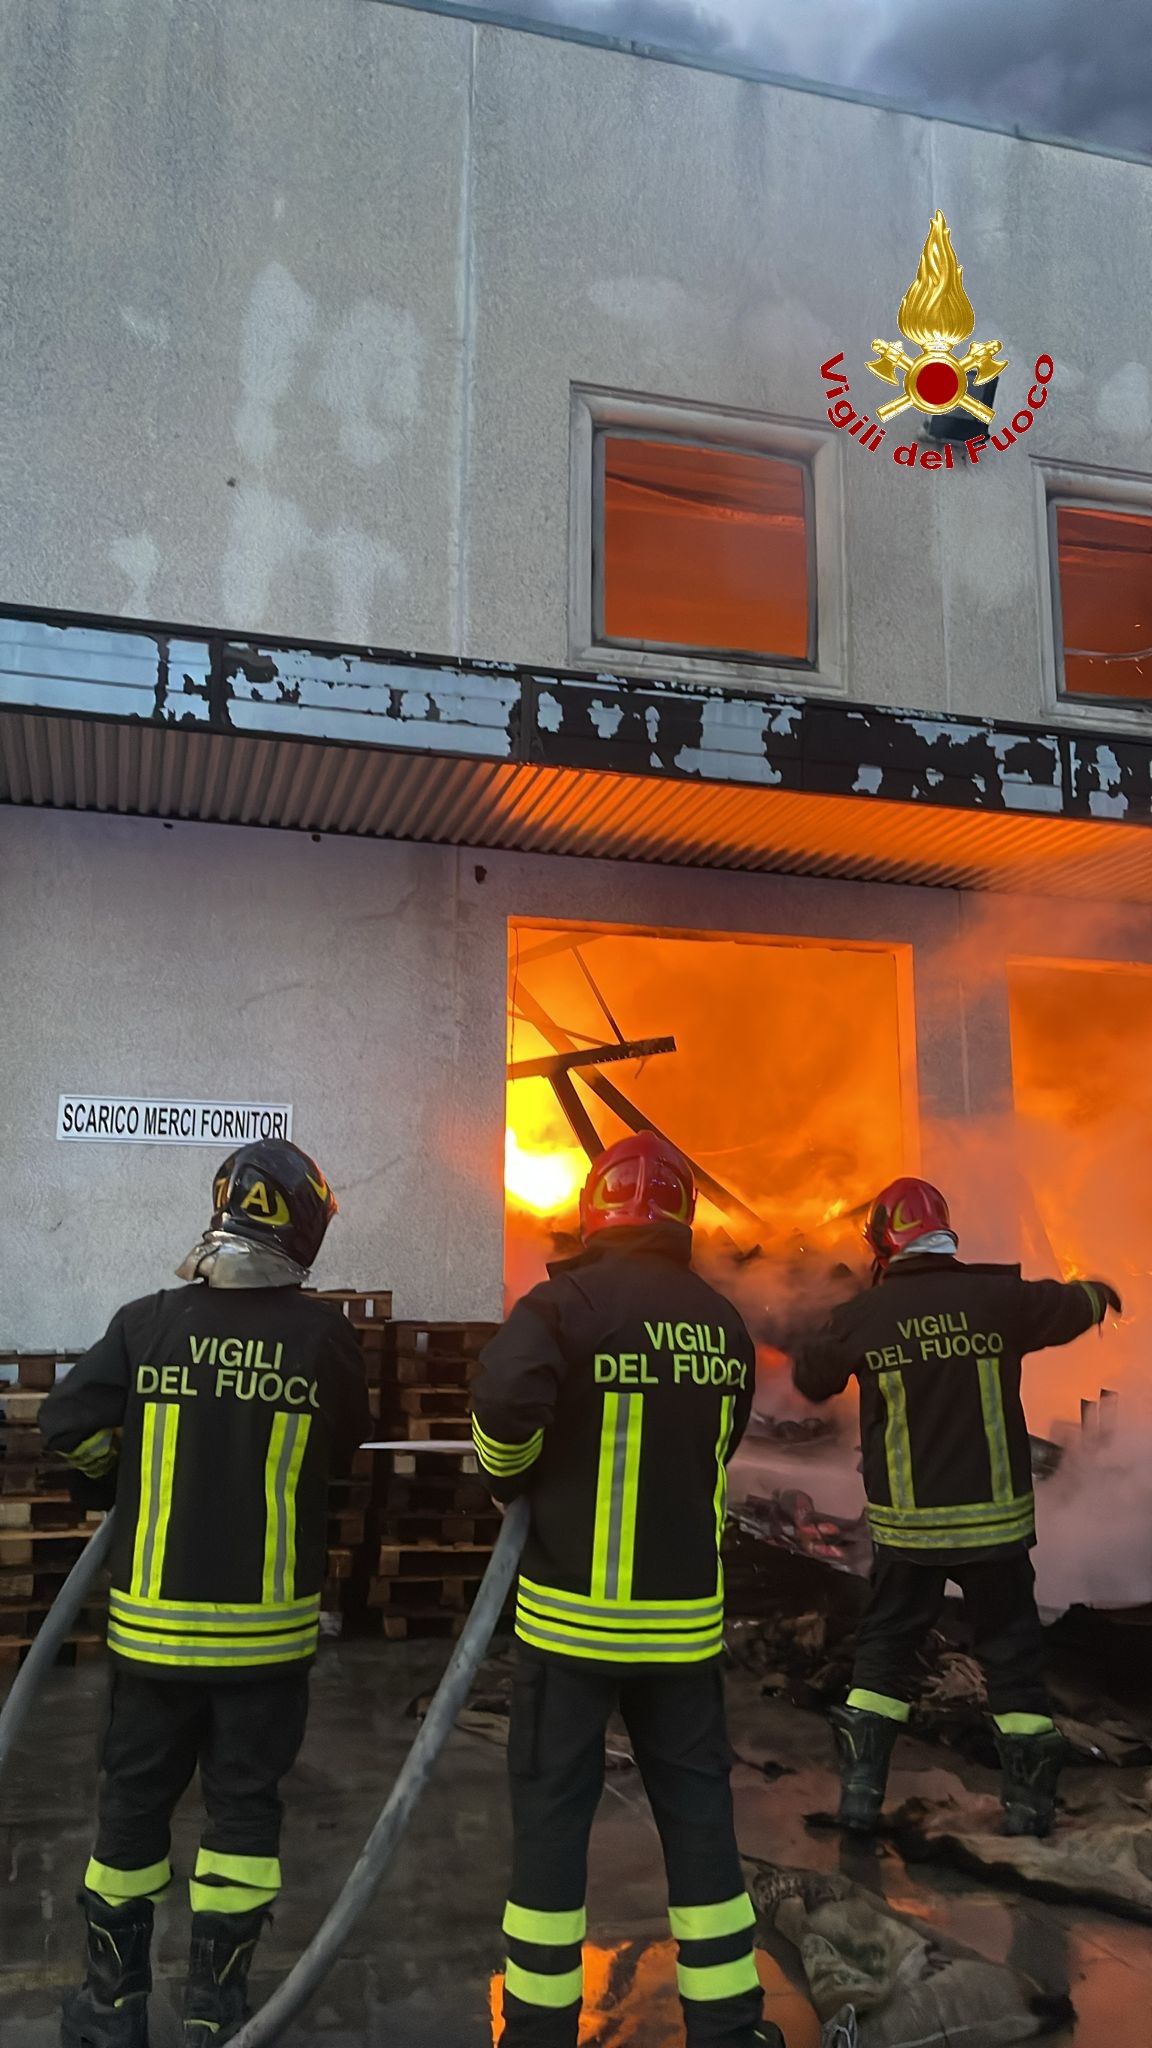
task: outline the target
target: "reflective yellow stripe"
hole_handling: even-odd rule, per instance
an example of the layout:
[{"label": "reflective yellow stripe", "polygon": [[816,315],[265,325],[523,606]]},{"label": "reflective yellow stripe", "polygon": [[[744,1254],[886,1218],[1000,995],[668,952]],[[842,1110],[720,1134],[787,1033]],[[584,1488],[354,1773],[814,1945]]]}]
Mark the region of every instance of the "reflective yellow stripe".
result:
[{"label": "reflective yellow stripe", "polygon": [[537,1430],[525,1443],[505,1444],[487,1436],[473,1414],[471,1426],[473,1439],[482,1467],[493,1477],[517,1477],[538,1460],[543,1447],[544,1429]]},{"label": "reflective yellow stripe", "polygon": [[694,1663],[718,1657],[725,1647],[721,1626],[701,1633],[681,1634],[666,1638],[648,1634],[636,1637],[605,1631],[585,1630],[578,1633],[541,1623],[521,1607],[516,1616],[516,1635],[532,1647],[586,1660],[610,1663],[667,1665],[671,1663]]},{"label": "reflective yellow stripe", "polygon": [[669,1907],[669,1920],[672,1934],[679,1941],[709,1940],[750,1929],[756,1925],[756,1914],[749,1895],[745,1893],[725,1902],[685,1908]]},{"label": "reflective yellow stripe", "polygon": [[587,1929],[587,1914],[584,1908],[563,1912],[546,1912],[525,1908],[509,1901],[506,1907],[502,1931],[509,1937],[540,1945],[565,1946],[583,1942]]},{"label": "reflective yellow stripe", "polygon": [[148,1403],[144,1410],[141,1464],[140,1499],[135,1540],[132,1585],[133,1594],[152,1599],[160,1595],[172,1501],[172,1491],[180,1410],[177,1403]]},{"label": "reflective yellow stripe", "polygon": [[846,1703],[848,1708],[873,1714],[903,1724],[910,1720],[911,1708],[909,1703],[862,1688],[853,1688],[849,1693]]},{"label": "reflective yellow stripe", "polygon": [[532,1605],[573,1616],[587,1615],[590,1619],[619,1620],[623,1626],[658,1624],[670,1619],[696,1626],[723,1616],[723,1608],[719,1597],[713,1594],[692,1600],[630,1602],[625,1608],[620,1602],[607,1604],[588,1595],[551,1588],[521,1576],[520,1589]]},{"label": "reflective yellow stripe", "polygon": [[526,2004],[553,2009],[561,2009],[581,2000],[583,1995],[583,1966],[556,1976],[527,1971],[510,1959],[505,1966],[505,1990]]},{"label": "reflective yellow stripe", "polygon": [[983,1419],[989,1454],[993,1502],[999,1506],[1013,1502],[1014,1492],[999,1366],[996,1358],[979,1358],[978,1368]]},{"label": "reflective yellow stripe", "polygon": [[869,1503],[867,1513],[875,1540],[890,1547],[937,1549],[991,1547],[1025,1540],[1035,1532],[1034,1497],[1029,1493],[1002,1504],[980,1503],[899,1511]]},{"label": "reflective yellow stripe", "polygon": [[885,1440],[887,1468],[892,1507],[904,1511],[915,1510],[916,1503],[912,1472],[911,1446],[908,1428],[905,1386],[900,1371],[887,1371],[878,1375],[887,1410]]},{"label": "reflective yellow stripe", "polygon": [[280,1890],[282,1882],[281,1866],[278,1857],[252,1857],[214,1851],[201,1847],[198,1853],[195,1868],[195,1877],[216,1876],[236,1883],[271,1891]]},{"label": "reflective yellow stripe", "polygon": [[718,1567],[717,1591],[719,1598],[724,1596],[723,1563],[720,1553],[727,1509],[728,1488],[727,1455],[734,1424],[735,1401],[733,1396],[723,1396],[721,1403],[721,1421],[717,1447],[717,1482],[714,1500]]},{"label": "reflective yellow stripe", "polygon": [[87,1865],[84,1881],[85,1887],[112,1905],[139,1898],[156,1897],[172,1880],[171,1866],[167,1858],[153,1865],[133,1870],[123,1870],[108,1866],[92,1858]]},{"label": "reflective yellow stripe", "polygon": [[245,1668],[292,1661],[314,1656],[318,1643],[318,1626],[286,1636],[223,1637],[215,1641],[198,1636],[163,1635],[129,1629],[110,1622],[107,1635],[108,1647],[121,1657],[149,1664],[194,1666],[198,1668]]},{"label": "reflective yellow stripe", "polygon": [[277,1413],[273,1420],[265,1466],[266,1523],[262,1591],[267,1603],[291,1601],[294,1593],[296,1558],[296,1494],[301,1466],[311,1427],[311,1417],[296,1413]]},{"label": "reflective yellow stripe", "polygon": [[944,1528],[987,1522],[1003,1522],[1031,1512],[1034,1507],[1034,1495],[1029,1492],[1002,1505],[992,1502],[954,1504],[943,1507],[924,1507],[901,1512],[873,1503],[868,1504],[869,1515],[875,1520],[889,1520],[910,1526],[917,1523]]},{"label": "reflective yellow stripe", "polygon": [[1008,1713],[993,1716],[995,1725],[1000,1732],[1010,1736],[1033,1737],[1055,1731],[1055,1724],[1050,1716],[1024,1713]]},{"label": "reflective yellow stripe", "polygon": [[690,2001],[707,2002],[730,1998],[761,1987],[754,1953],[750,1953],[732,1962],[702,1967],[677,1965],[677,1979],[681,1997]]},{"label": "reflective yellow stripe", "polygon": [[71,1450],[62,1453],[66,1460],[74,1465],[88,1476],[99,1477],[115,1462],[117,1450],[112,1429],[105,1429],[88,1438]]},{"label": "reflective yellow stripe", "polygon": [[620,1395],[608,1392],[603,1398],[602,1422],[596,1492],[591,1585],[591,1596],[603,1602],[607,1597],[608,1558],[612,1511],[612,1488]]},{"label": "reflective yellow stripe", "polygon": [[608,1393],[604,1396],[594,1529],[591,1597],[610,1602],[630,1599],[634,1559],[636,1518],[643,1421],[643,1395]]},{"label": "reflective yellow stripe", "polygon": [[1106,1310],[1106,1304],[1092,1283],[1080,1280],[1079,1284],[1088,1296],[1093,1315],[1094,1322],[1098,1324],[1103,1322]]},{"label": "reflective yellow stripe", "polygon": [[192,1879],[189,1884],[189,1899],[193,1913],[217,1913],[225,1915],[245,1915],[259,1907],[273,1904],[279,1894],[275,1891],[266,1891],[242,1886],[238,1887],[211,1885]]},{"label": "reflective yellow stripe", "polygon": [[1034,1519],[1024,1523],[1014,1523],[977,1529],[959,1529],[951,1532],[918,1529],[873,1528],[874,1539],[881,1547],[899,1550],[976,1551],[993,1549],[1029,1541],[1035,1533]]},{"label": "reflective yellow stripe", "polygon": [[231,1604],[168,1600],[142,1601],[114,1587],[108,1596],[111,1617],[129,1628],[193,1631],[198,1635],[265,1630],[284,1632],[316,1623],[322,1602],[319,1593],[298,1601],[279,1603],[241,1603]]}]

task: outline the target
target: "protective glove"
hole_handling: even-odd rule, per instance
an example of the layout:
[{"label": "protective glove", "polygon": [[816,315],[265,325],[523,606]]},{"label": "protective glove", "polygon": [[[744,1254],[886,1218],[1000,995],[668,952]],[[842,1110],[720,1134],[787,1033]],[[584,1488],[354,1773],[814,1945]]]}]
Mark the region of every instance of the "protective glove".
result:
[{"label": "protective glove", "polygon": [[1117,1290],[1108,1283],[1095,1278],[1090,1284],[1101,1295],[1108,1306],[1115,1314],[1121,1315],[1123,1311],[1123,1306],[1121,1298]]}]

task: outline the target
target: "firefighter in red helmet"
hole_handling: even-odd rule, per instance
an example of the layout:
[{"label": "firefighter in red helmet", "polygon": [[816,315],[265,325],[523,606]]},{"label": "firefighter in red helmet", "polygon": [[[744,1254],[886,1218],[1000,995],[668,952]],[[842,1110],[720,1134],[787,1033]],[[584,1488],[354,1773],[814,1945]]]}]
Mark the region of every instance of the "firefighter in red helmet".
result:
[{"label": "firefighter in red helmet", "polygon": [[306,1727],[309,1669],[317,1647],[325,1559],[328,1476],[371,1428],[363,1362],[353,1333],[335,1305],[301,1293],[338,1205],[318,1165],[287,1140],[245,1145],[218,1168],[210,1226],[177,1271],[187,1285],[130,1302],[48,1398],[39,1416],[45,1444],[72,1463],[77,1493],[92,1505],[115,1505],[108,1639],[111,1661],[110,1710],[102,1748],[97,1833],[81,1896],[87,1923],[87,1980],[64,2005],[63,2048],[147,2048],[153,1902],[171,1883],[169,1822],[198,1765],[207,1821],[189,1888],[193,1919],[182,2040],[208,2048],[232,2039],[246,2018],[248,1967],[279,1890],[280,1781],[295,1761]]},{"label": "firefighter in red helmet", "polygon": [[863,1233],[873,1254],[873,1288],[836,1308],[822,1332],[798,1350],[794,1384],[816,1403],[843,1392],[853,1375],[859,1382],[863,1472],[875,1552],[870,1601],[860,1628],[851,1692],[833,1718],[841,1760],[843,1825],[867,1833],[879,1819],[895,1737],[909,1716],[915,1654],[939,1615],[947,1582],[958,1583],[986,1679],[1001,1763],[1006,1833],[1044,1835],[1051,1825],[1064,1744],[1053,1723],[1042,1671],[1042,1642],[1029,1553],[1036,1540],[1028,1432],[1021,1399],[1021,1359],[1028,1353],[1068,1343],[1122,1308],[1115,1290],[1101,1281],[1024,1281],[1017,1266],[962,1264],[947,1202],[937,1188],[919,1178],[901,1178],[886,1187],[872,1205]]},{"label": "firefighter in red helmet", "polygon": [[729,1460],[746,1428],[754,1390],[754,1346],[738,1312],[691,1268],[694,1176],[680,1153],[653,1132],[623,1139],[595,1160],[580,1201],[583,1250],[522,1299],[486,1352],[474,1392],[473,1434],[482,1468],[498,1501],[527,1493],[532,1515],[517,1597],[518,1658],[509,1745],[515,1860],[504,1925],[508,1956],[504,1991],[505,2048],[575,2048],[580,2013],[588,1840],[603,1785],[605,1724],[618,1707],[626,1722],[663,1844],[688,2043],[784,2048],[777,2030],[765,2021],[753,1946],[754,1920],[735,1839],[721,1671],[724,1604],[719,1548]]}]

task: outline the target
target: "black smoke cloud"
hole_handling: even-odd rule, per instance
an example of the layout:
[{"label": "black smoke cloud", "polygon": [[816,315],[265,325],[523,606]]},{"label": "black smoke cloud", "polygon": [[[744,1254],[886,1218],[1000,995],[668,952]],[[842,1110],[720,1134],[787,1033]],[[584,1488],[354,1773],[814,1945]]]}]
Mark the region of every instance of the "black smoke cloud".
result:
[{"label": "black smoke cloud", "polygon": [[1111,0],[1092,8],[1080,0],[968,0],[964,7],[924,10],[909,0],[874,0],[854,6],[844,0],[814,0],[799,13],[791,0],[716,0],[704,7],[687,0],[492,0],[525,19],[582,27],[616,38],[714,59],[735,61],[899,99],[920,109],[1152,156],[1152,0]]}]

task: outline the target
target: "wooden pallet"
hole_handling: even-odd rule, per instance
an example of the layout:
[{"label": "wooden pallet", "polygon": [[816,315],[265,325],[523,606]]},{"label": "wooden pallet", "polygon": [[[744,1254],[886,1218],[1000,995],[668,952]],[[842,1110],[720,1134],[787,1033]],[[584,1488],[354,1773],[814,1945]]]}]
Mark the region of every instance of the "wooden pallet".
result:
[{"label": "wooden pallet", "polygon": [[[43,1552],[47,1546],[68,1544],[67,1569],[82,1551],[90,1533],[84,1526],[44,1529],[29,1526],[15,1529],[0,1528],[0,1567],[30,1567],[44,1563]],[[51,1561],[58,1562],[65,1554],[57,1551]]]},{"label": "wooden pallet", "polygon": [[31,1391],[18,1384],[14,1387],[0,1387],[0,1422],[11,1430],[32,1429],[36,1427],[40,1408],[47,1397],[48,1390]]},{"label": "wooden pallet", "polygon": [[494,1541],[499,1529],[499,1518],[494,1511],[487,1515],[468,1515],[450,1511],[432,1512],[388,1513],[382,1519],[380,1533],[383,1546],[393,1546],[431,1543],[471,1545]]},{"label": "wooden pallet", "polygon": [[14,1373],[16,1387],[25,1390],[47,1393],[54,1387],[60,1367],[72,1362],[59,1352],[44,1353],[12,1353],[0,1354],[0,1387],[7,1378],[10,1370]]},{"label": "wooden pallet", "polygon": [[476,1359],[484,1346],[497,1334],[500,1325],[487,1322],[424,1322],[394,1321],[390,1327],[388,1343],[390,1358],[398,1359],[432,1360],[441,1355],[455,1359],[465,1358]]},{"label": "wooden pallet", "polygon": [[[59,1666],[71,1666],[103,1657],[107,1648],[103,1635],[84,1634],[70,1636],[60,1647],[54,1662]],[[13,1673],[23,1661],[35,1640],[34,1636],[26,1638],[0,1638],[0,1668]]]},{"label": "wooden pallet", "polygon": [[475,1579],[428,1576],[424,1578],[392,1579],[372,1579],[368,1593],[368,1606],[386,1613],[437,1612],[444,1610],[459,1612],[470,1610],[479,1582]]},{"label": "wooden pallet", "polygon": [[380,1633],[387,1641],[421,1640],[431,1639],[454,1640],[460,1636],[466,1623],[466,1615],[434,1609],[401,1614],[384,1612],[376,1617]]},{"label": "wooden pallet", "polygon": [[389,1289],[366,1291],[305,1289],[304,1292],[313,1298],[334,1303],[340,1307],[353,1328],[375,1328],[390,1322],[392,1314],[393,1292]]},{"label": "wooden pallet", "polygon": [[463,1473],[457,1458],[438,1455],[433,1457],[397,1453],[393,1460],[393,1471],[386,1477],[380,1509],[384,1515],[409,1514],[441,1516],[457,1513],[480,1516],[493,1513],[491,1497],[482,1478]]},{"label": "wooden pallet", "polygon": [[424,1542],[419,1544],[381,1545],[376,1572],[381,1580],[421,1579],[450,1577],[454,1579],[480,1579],[490,1563],[492,1545],[437,1542]]},{"label": "wooden pallet", "polygon": [[464,1405],[459,1387],[425,1386],[403,1388],[399,1393],[398,1404],[400,1414],[414,1418],[448,1418],[461,1421],[467,1433],[471,1429],[470,1419],[464,1412]]}]

